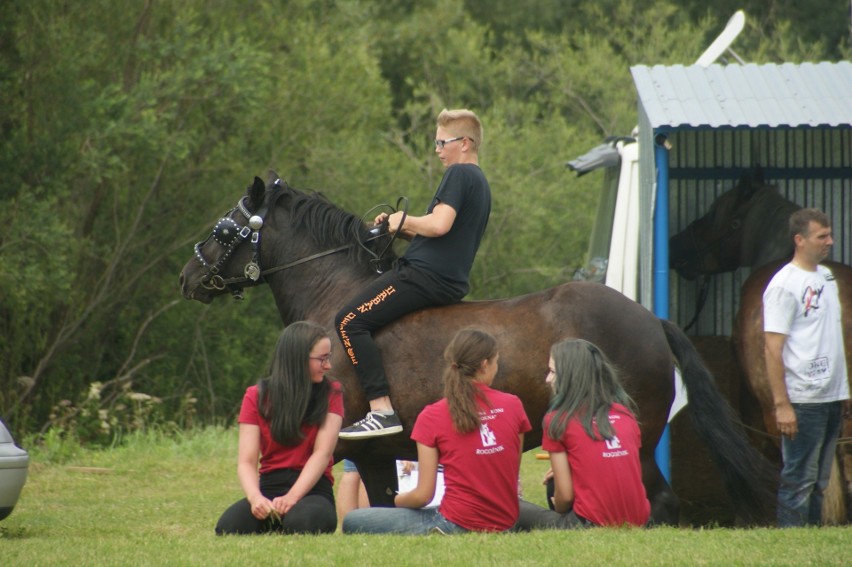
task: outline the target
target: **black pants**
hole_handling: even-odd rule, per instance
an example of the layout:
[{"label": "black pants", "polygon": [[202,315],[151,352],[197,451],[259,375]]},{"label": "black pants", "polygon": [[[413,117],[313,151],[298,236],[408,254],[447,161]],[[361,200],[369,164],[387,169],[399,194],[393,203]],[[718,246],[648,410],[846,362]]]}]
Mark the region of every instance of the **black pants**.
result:
[{"label": "black pants", "polygon": [[369,401],[391,394],[383,365],[380,351],[372,336],[374,332],[406,314],[422,308],[456,303],[464,297],[465,290],[450,285],[426,271],[411,266],[402,259],[394,269],[383,274],[351,299],[335,317],[335,329]]},{"label": "black pants", "polygon": [[[271,532],[278,532],[287,534],[304,533],[332,533],[336,530],[337,520],[332,484],[326,477],[322,476],[312,490],[299,501],[280,521],[274,520],[270,517],[264,520],[259,520],[251,514],[251,504],[245,498],[233,504],[221,516],[215,528],[216,535],[237,534],[255,534]],[[260,489],[262,494],[270,500],[276,497],[286,494],[298,478],[300,471],[291,469],[279,469],[260,476]]]}]

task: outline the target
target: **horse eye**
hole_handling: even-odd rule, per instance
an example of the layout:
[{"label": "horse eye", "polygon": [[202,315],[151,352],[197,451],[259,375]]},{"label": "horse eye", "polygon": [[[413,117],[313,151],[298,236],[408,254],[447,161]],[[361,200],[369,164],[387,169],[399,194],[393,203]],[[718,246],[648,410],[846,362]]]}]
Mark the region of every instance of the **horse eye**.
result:
[{"label": "horse eye", "polygon": [[742,223],[742,221],[738,219],[736,219],[732,221],[731,225],[731,229],[733,230],[737,230],[741,227]]}]

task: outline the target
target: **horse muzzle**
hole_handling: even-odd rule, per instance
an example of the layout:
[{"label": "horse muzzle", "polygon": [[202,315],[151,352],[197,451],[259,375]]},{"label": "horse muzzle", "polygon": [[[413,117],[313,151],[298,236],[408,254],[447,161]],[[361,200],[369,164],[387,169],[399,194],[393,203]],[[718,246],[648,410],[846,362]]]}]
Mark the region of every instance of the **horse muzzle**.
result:
[{"label": "horse muzzle", "polygon": [[695,280],[701,273],[696,264],[685,260],[678,260],[680,261],[670,263],[670,268],[674,269],[678,274],[681,277],[689,281]]},{"label": "horse muzzle", "polygon": [[210,304],[217,296],[222,295],[226,292],[230,292],[231,296],[236,300],[244,300],[244,290],[242,286],[227,285],[221,276],[215,275],[201,279],[194,285],[190,285],[183,271],[179,277],[181,292],[184,298],[190,300],[196,300],[205,304]]},{"label": "horse muzzle", "polygon": [[204,287],[198,282],[194,285],[191,286],[184,272],[182,271],[179,276],[179,280],[182,296],[188,300],[196,300],[205,304],[211,304],[214,298],[212,294],[207,293]]}]

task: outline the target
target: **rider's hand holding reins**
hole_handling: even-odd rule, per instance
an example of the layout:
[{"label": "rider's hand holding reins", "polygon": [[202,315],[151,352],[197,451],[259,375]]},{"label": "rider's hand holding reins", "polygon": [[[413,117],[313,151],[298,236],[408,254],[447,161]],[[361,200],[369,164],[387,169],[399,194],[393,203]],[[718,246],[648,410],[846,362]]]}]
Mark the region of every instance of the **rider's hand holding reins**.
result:
[{"label": "rider's hand holding reins", "polygon": [[375,225],[378,226],[386,224],[388,232],[391,234],[399,233],[398,236],[409,240],[415,236],[415,233],[403,226],[405,211],[398,211],[389,215],[388,213],[380,213],[375,220]]}]

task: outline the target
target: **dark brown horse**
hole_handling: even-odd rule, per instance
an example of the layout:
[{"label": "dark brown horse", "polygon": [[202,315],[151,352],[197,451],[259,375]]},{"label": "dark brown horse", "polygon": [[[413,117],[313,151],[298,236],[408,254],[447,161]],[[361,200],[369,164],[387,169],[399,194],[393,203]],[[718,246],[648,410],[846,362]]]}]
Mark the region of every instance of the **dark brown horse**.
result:
[{"label": "dark brown horse", "polygon": [[[730,271],[747,266],[756,268],[743,284],[733,332],[733,339],[738,361],[746,377],[749,388],[759,402],[767,433],[777,441],[778,435],[765,367],[762,302],[763,293],[770,279],[791,258],[793,246],[788,227],[789,215],[802,207],[780,196],[775,188],[761,182],[743,179],[738,186],[722,194],[712,205],[709,212],[670,239],[670,265],[682,276],[688,279]],[[848,367],[852,369],[852,267],[834,262],[825,262],[837,278],[843,312],[844,338]],[[844,490],[847,500],[852,492],[852,445],[846,443],[839,446],[839,462],[846,486]],[[843,438],[852,438],[852,422],[845,420]]]},{"label": "dark brown horse", "polygon": [[[622,370],[625,388],[640,407],[643,478],[652,507],[652,517],[658,523],[677,523],[678,502],[656,465],[653,452],[665,425],[673,396],[673,365],[679,364],[690,399],[689,412],[717,462],[742,518],[750,522],[766,520],[766,506],[772,506],[767,463],[753,450],[731,417],[731,411],[687,337],[672,323],[659,320],[644,308],[601,284],[574,282],[544,291],[501,301],[473,301],[415,312],[384,328],[375,336],[384,354],[393,401],[408,432],[422,407],[442,397],[442,353],[450,337],[459,329],[473,324],[495,334],[501,347],[500,368],[493,385],[520,397],[535,430],[525,436],[525,451],[541,445],[541,421],[550,395],[544,382],[550,345],[564,337],[582,337],[599,345]],[[334,315],[351,294],[377,274],[373,266],[394,261],[393,257],[378,259],[386,244],[373,238],[357,216],[341,210],[316,193],[308,194],[288,187],[274,176],[268,184],[257,178],[237,205],[218,222],[211,237],[200,243],[179,277],[184,297],[208,303],[217,296],[262,283],[270,285],[284,325],[306,318],[331,328]],[[396,483],[395,458],[416,459],[415,446],[405,434],[376,440],[339,442],[335,457],[353,459],[361,472],[373,505],[391,505]],[[346,423],[367,411],[367,402],[341,349],[334,349],[334,374],[345,386]]]},{"label": "dark brown horse", "polygon": [[685,278],[691,280],[700,275],[709,275],[732,271],[742,266],[756,267],[792,255],[792,242],[788,235],[787,221],[791,213],[801,207],[783,197],[776,188],[745,176],[739,184],[716,199],[707,213],[670,238],[670,266]]}]

